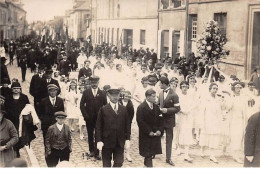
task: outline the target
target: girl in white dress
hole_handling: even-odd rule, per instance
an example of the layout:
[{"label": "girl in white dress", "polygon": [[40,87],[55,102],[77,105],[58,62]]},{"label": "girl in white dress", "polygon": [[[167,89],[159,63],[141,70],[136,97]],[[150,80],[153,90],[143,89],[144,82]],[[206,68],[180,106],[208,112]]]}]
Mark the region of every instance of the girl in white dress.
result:
[{"label": "girl in white dress", "polygon": [[190,147],[193,143],[192,132],[192,128],[193,122],[191,117],[192,107],[191,108],[192,100],[193,100],[191,94],[188,93],[189,85],[190,84],[186,81],[182,81],[180,84],[181,93],[178,94],[179,98],[180,107],[181,109],[179,113],[177,114],[178,118],[179,128],[179,139],[178,141],[180,146],[183,146],[185,151],[184,160],[190,162],[191,164],[192,160],[189,155],[189,149]]},{"label": "girl in white dress", "polygon": [[221,133],[221,121],[223,120],[220,100],[217,95],[218,87],[219,86],[215,83],[211,83],[209,87],[209,94],[204,97],[202,105],[203,121],[200,138],[200,142],[199,143],[201,147],[201,156],[204,157],[204,151],[206,147],[208,147],[210,152],[210,160],[214,162],[214,163],[218,163],[217,159],[215,157],[215,150],[219,147],[220,143]]},{"label": "girl in white dress", "polygon": [[79,86],[78,100],[77,103],[77,112],[79,121],[78,125],[79,124],[80,135],[80,139],[83,140],[84,140],[85,136],[84,138],[83,129],[85,125],[86,127],[86,123],[80,109],[80,103],[82,96],[82,95],[85,90],[85,86],[86,85],[82,84],[80,85]]},{"label": "girl in white dress", "polygon": [[66,106],[67,114],[67,118],[69,122],[69,126],[72,132],[74,131],[74,129],[73,124],[74,120],[78,119],[78,114],[74,112],[77,112],[77,104],[78,98],[77,89],[77,85],[76,81],[72,80],[69,86],[69,88],[67,92],[66,90],[65,96]]},{"label": "girl in white dress", "polygon": [[230,131],[230,149],[234,160],[237,162],[242,164],[244,162],[240,159],[240,155],[242,155],[243,147],[243,143],[245,130],[246,124],[247,126],[246,119],[246,108],[247,102],[245,96],[241,95],[242,83],[240,82],[234,82],[232,85],[232,89],[233,93],[230,100],[231,106],[230,110],[228,114]]}]

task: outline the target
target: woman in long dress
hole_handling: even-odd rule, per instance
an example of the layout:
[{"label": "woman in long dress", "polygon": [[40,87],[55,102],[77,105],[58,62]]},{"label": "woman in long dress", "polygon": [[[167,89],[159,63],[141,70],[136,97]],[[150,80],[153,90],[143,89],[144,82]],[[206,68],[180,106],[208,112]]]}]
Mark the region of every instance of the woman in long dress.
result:
[{"label": "woman in long dress", "polygon": [[214,163],[218,163],[218,161],[215,156],[215,150],[219,147],[220,143],[221,135],[221,121],[223,120],[221,108],[221,104],[220,100],[217,96],[218,86],[216,83],[211,83],[209,87],[209,94],[205,96],[203,100],[202,109],[203,117],[203,121],[200,138],[200,142],[199,143],[201,147],[201,157],[205,156],[204,153],[205,148],[208,147],[210,152],[210,160],[214,162]]},{"label": "woman in long dress", "polygon": [[181,109],[179,113],[177,114],[178,118],[179,128],[179,138],[178,142],[180,146],[183,146],[185,151],[184,160],[190,162],[191,164],[192,160],[189,155],[189,149],[190,147],[193,143],[192,132],[192,128],[193,122],[191,116],[192,109],[191,108],[192,100],[192,96],[188,92],[189,87],[189,83],[186,81],[182,81],[180,84],[181,93],[178,94],[179,98],[179,101]]},{"label": "woman in long dress", "polygon": [[232,84],[232,88],[233,94],[231,95],[230,104],[231,102],[231,107],[228,114],[230,131],[229,133],[230,135],[230,149],[234,160],[239,163],[243,163],[244,162],[240,159],[240,155],[242,155],[243,146],[243,142],[246,124],[246,104],[247,104],[245,96],[241,95],[242,83],[240,82],[235,82]]},{"label": "woman in long dress", "polygon": [[67,113],[67,117],[69,124],[70,130],[73,131],[74,131],[74,127],[73,124],[74,120],[78,119],[78,115],[74,112],[77,112],[77,104],[78,98],[77,89],[77,85],[76,81],[72,80],[69,86],[69,88],[67,92],[65,94],[66,107]]},{"label": "woman in long dress", "polygon": [[80,85],[79,86],[78,100],[77,103],[77,112],[79,121],[78,125],[79,124],[80,135],[80,139],[82,140],[84,139],[84,135],[83,130],[84,126],[86,126],[86,122],[85,122],[84,118],[80,109],[80,101],[82,97],[82,95],[85,90],[86,89],[84,84]]}]

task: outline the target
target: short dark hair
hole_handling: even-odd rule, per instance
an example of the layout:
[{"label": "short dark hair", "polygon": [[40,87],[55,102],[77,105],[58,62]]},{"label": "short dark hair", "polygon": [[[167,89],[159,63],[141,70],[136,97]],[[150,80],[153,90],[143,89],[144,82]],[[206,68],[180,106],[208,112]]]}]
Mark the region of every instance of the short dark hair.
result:
[{"label": "short dark hair", "polygon": [[211,90],[213,86],[217,86],[218,88],[218,84],[213,82],[213,84],[212,82],[209,86],[209,90]]},{"label": "short dark hair", "polygon": [[156,92],[156,91],[152,89],[148,89],[145,93],[146,98],[147,97],[150,96],[157,93]]},{"label": "short dark hair", "polygon": [[166,84],[168,87],[169,83],[169,79],[166,77],[161,77],[160,80],[161,84]]}]

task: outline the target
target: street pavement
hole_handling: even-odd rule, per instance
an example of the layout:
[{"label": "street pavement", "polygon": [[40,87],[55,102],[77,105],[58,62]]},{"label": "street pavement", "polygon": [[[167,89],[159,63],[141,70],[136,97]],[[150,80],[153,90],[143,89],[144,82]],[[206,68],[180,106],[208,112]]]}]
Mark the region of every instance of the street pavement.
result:
[{"label": "street pavement", "polygon": [[[184,155],[177,156],[174,148],[172,154],[172,159],[175,164],[174,168],[175,167],[181,167],[179,168],[188,167],[190,168],[195,167],[242,167],[244,166],[233,161],[230,155],[223,155],[220,147],[216,152],[219,163],[220,164],[216,164],[209,160],[209,156],[202,158],[200,155],[200,148],[198,145],[194,145],[190,151],[190,155],[193,159],[193,163],[189,163],[183,160]],[[85,128],[84,132],[86,139],[81,141],[79,138],[78,125],[76,121],[75,126],[75,130],[72,134],[72,152],[70,156],[70,163],[72,167],[102,167],[102,161],[97,161],[93,158],[88,159],[85,155],[83,159],[82,153],[88,153],[87,133]],[[143,162],[143,157],[139,156],[138,139],[138,128],[137,123],[134,116],[132,126],[131,143],[130,154],[134,162],[128,162],[126,159],[123,166],[125,168],[140,168],[144,167]],[[16,59],[14,65],[9,65],[7,66],[10,78],[17,78],[21,84],[22,88],[22,92],[27,95],[29,99],[31,104],[33,104],[33,97],[29,93],[30,80],[33,74],[28,68],[27,70],[26,77],[26,81],[22,83],[21,74],[21,69],[17,67]],[[36,139],[31,143],[31,147],[39,163],[40,167],[47,167],[45,160],[44,152],[44,148],[42,134],[41,130],[35,131]],[[162,167],[169,168],[173,167],[165,163],[165,138],[162,138],[163,155],[157,155],[153,161],[154,167]],[[29,166],[32,166],[30,162],[28,154],[27,155],[26,151],[24,147],[22,150],[21,156],[28,161]],[[134,102],[135,108],[137,108],[137,102]],[[206,153],[207,156],[207,150]]]}]

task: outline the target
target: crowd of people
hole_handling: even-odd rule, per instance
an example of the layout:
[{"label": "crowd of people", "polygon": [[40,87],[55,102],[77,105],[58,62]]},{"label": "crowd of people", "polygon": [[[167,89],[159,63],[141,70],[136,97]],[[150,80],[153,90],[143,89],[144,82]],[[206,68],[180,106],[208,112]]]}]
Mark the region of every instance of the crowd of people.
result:
[{"label": "crowd of people", "polygon": [[[183,160],[189,163],[194,162],[190,155],[191,147],[195,145],[201,148],[201,157],[207,156],[204,150],[208,149],[210,162],[217,163],[216,151],[222,147],[223,155],[229,154],[238,163],[243,163],[247,166],[260,166],[259,134],[257,130],[250,132],[260,126],[256,114],[260,109],[260,68],[256,67],[249,83],[243,82],[234,75],[228,76],[221,72],[216,64],[202,60],[191,53],[188,58],[182,57],[177,53],[175,58],[168,57],[157,59],[157,55],[153,49],[134,49],[130,46],[122,48],[120,52],[116,46],[107,44],[84,47],[72,43],[68,45],[61,41],[42,43],[39,38],[26,37],[15,42],[11,41],[9,45],[10,66],[13,66],[14,54],[22,73],[22,82],[26,81],[26,69],[30,68],[35,74],[30,81],[29,93],[34,99],[34,104],[30,105],[26,91],[22,91],[20,82],[16,79],[10,80],[5,64],[6,58],[1,56],[1,134],[0,138],[1,146],[1,166],[4,166],[14,158],[13,149],[16,157],[20,157],[19,150],[36,138],[33,132],[41,127],[44,141],[46,164],[50,167],[56,167],[59,161],[69,161],[73,149],[72,145],[71,132],[75,131],[76,121],[79,126],[81,140],[84,140],[84,125],[87,130],[87,139],[89,146],[89,156],[102,161],[104,167],[111,167],[111,160],[115,161],[113,167],[122,167],[124,160],[124,153],[127,160],[131,162],[131,122],[136,119],[139,130],[139,153],[144,159],[144,166],[153,168],[153,160],[155,156],[162,153],[162,139],[166,146],[166,163],[175,167],[172,150],[176,151],[178,155],[184,154]],[[254,125],[247,119],[254,117],[252,121]]]}]

